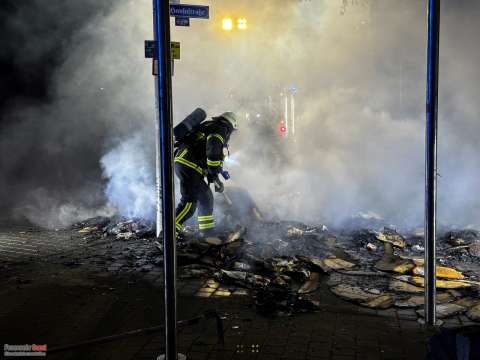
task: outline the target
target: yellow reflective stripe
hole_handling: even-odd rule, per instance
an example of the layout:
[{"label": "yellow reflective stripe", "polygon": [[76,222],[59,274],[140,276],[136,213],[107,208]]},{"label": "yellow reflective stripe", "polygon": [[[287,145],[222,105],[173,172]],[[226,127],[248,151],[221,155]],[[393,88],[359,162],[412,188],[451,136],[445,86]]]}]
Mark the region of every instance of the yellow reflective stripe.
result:
[{"label": "yellow reflective stripe", "polygon": [[216,138],[221,141],[223,145],[224,141],[224,138],[219,134],[215,133],[216,134],[212,134],[208,135],[207,140],[208,141],[212,138]]},{"label": "yellow reflective stripe", "polygon": [[186,215],[190,209],[192,205],[192,203],[188,202],[183,210],[181,211],[176,220],[176,224],[180,224],[180,222]]},{"label": "yellow reflective stripe", "polygon": [[214,215],[206,215],[204,216],[198,216],[198,219],[201,220],[210,220],[214,219]]},{"label": "yellow reflective stripe", "polygon": [[214,216],[212,215],[208,216],[198,216],[198,221],[207,221],[212,220],[212,221],[214,220]]},{"label": "yellow reflective stripe", "polygon": [[208,159],[207,160],[207,165],[210,166],[216,167],[221,166],[221,162],[220,160],[216,161],[215,161]]},{"label": "yellow reflective stripe", "polygon": [[191,168],[195,170],[202,175],[204,175],[204,169],[201,168],[201,167],[194,163],[184,158],[188,151],[188,149],[184,149],[176,158],[175,156],[174,162],[180,163]]},{"label": "yellow reflective stripe", "polygon": [[180,225],[180,221],[184,218],[191,208],[192,207],[192,203],[191,202],[187,202],[185,208],[181,211],[176,220],[176,225]]},{"label": "yellow reflective stripe", "polygon": [[176,158],[174,161],[178,163],[182,164],[191,168],[195,170],[202,175],[204,174],[203,169],[197,165],[185,159],[181,158]]},{"label": "yellow reflective stripe", "polygon": [[199,229],[201,230],[206,229],[213,228],[215,227],[215,223],[213,222],[214,223],[203,224],[199,224]]},{"label": "yellow reflective stripe", "polygon": [[185,149],[181,152],[183,153],[181,153],[176,157],[179,158],[183,158],[186,153],[187,153],[188,149]]},{"label": "yellow reflective stripe", "polygon": [[179,232],[181,229],[181,225],[180,224],[176,224],[176,228]]}]

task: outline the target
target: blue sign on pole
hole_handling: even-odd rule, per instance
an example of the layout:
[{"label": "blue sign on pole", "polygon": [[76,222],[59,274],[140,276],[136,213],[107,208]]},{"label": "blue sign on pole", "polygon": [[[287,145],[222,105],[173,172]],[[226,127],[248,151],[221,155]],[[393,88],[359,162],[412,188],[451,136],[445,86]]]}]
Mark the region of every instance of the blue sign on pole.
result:
[{"label": "blue sign on pole", "polygon": [[178,26],[190,26],[190,20],[189,18],[181,17],[175,17],[175,25]]},{"label": "blue sign on pole", "polygon": [[196,18],[209,19],[209,6],[196,5],[182,4],[170,4],[170,16],[188,18]]}]

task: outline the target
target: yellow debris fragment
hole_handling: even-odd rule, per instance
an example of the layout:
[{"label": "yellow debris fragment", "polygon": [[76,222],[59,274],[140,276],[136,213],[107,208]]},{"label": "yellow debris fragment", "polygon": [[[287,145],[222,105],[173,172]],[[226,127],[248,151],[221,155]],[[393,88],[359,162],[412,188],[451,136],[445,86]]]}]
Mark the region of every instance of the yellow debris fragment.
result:
[{"label": "yellow debris fragment", "polygon": [[336,270],[343,269],[347,269],[351,268],[355,266],[356,265],[352,263],[342,259],[335,257],[330,257],[323,260],[324,264],[329,268]]},{"label": "yellow debris fragment", "polygon": [[287,230],[287,236],[292,237],[302,236],[304,233],[304,231],[300,229],[293,226],[289,226],[289,228]]},{"label": "yellow debris fragment", "polygon": [[377,297],[366,302],[362,303],[362,305],[370,308],[385,309],[389,308],[393,305],[395,301],[395,297],[393,295],[389,294],[385,294]]},{"label": "yellow debris fragment", "polygon": [[[436,283],[436,287],[442,289],[448,289],[467,288],[472,286],[470,282],[458,280],[459,281],[451,280],[441,280],[437,279]],[[424,287],[424,283],[425,281],[423,277],[417,276],[410,276],[403,275],[395,277],[396,279],[410,283],[414,285]]]},{"label": "yellow debris fragment", "polygon": [[231,293],[228,289],[224,288],[218,288],[217,291],[214,292],[213,295],[219,297],[227,297],[231,295]]},{"label": "yellow debris fragment", "polygon": [[209,288],[214,288],[214,289],[218,288],[220,284],[216,281],[213,279],[209,279],[205,282],[204,287]]},{"label": "yellow debris fragment", "polygon": [[85,227],[83,228],[77,232],[81,233],[89,233],[93,231],[97,230],[97,227]]},{"label": "yellow debris fragment", "polygon": [[414,263],[407,259],[403,259],[397,256],[388,254],[386,253],[375,265],[376,268],[382,271],[397,272],[395,273],[403,274],[407,273],[415,267]]},{"label": "yellow debris fragment", "polygon": [[397,247],[404,248],[406,244],[406,243],[402,236],[396,232],[394,231],[383,231],[385,232],[381,232],[376,235],[377,240],[388,243],[392,244],[392,245]]},{"label": "yellow debris fragment", "polygon": [[[440,278],[453,279],[464,279],[465,277],[462,273],[453,268],[438,266],[436,268],[436,276]],[[413,272],[415,275],[424,276],[424,267],[422,266],[418,266],[413,269]]]},{"label": "yellow debris fragment", "polygon": [[411,284],[410,283],[398,280],[392,280],[389,286],[390,289],[397,292],[418,293],[424,293],[424,289],[421,287],[416,286]]},{"label": "yellow debris fragment", "polygon": [[415,264],[415,265],[419,266],[423,266],[424,264],[424,259],[414,258],[412,260]]}]

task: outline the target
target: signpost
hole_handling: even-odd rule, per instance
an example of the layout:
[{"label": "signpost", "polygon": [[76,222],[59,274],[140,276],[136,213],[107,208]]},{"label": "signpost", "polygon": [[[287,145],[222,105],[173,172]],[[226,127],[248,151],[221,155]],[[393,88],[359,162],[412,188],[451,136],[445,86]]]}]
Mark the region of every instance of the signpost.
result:
[{"label": "signpost", "polygon": [[190,19],[187,17],[175,17],[175,25],[178,26],[190,26]]},{"label": "signpost", "polygon": [[171,42],[171,53],[172,59],[180,60],[180,42]]},{"label": "signpost", "polygon": [[[145,58],[148,58],[157,59],[157,53],[155,43],[155,41],[150,40],[146,40],[145,43]],[[170,44],[171,56],[172,59],[180,60],[180,42],[176,42],[172,41]]]},{"label": "signpost", "polygon": [[169,360],[177,360],[176,297],[176,257],[175,216],[174,182],[173,159],[172,83],[171,66],[170,25],[168,2],[160,0],[153,0],[153,10],[154,44],[153,48],[154,72],[158,74],[155,78],[155,87],[157,116],[156,127],[157,132],[156,141],[156,176],[157,210],[156,235],[159,240],[163,240],[165,315],[165,354],[163,358]]},{"label": "signpost", "polygon": [[180,42],[171,42],[170,35],[170,16],[176,17],[175,23],[180,26],[189,26],[189,18],[209,18],[209,6],[170,4],[165,0],[152,0],[153,6],[153,16],[154,40],[145,40],[145,57],[153,59],[153,74],[155,78],[155,87],[157,118],[156,123],[156,190],[157,210],[156,235],[159,240],[163,240],[165,315],[165,353],[157,358],[168,360],[178,360],[185,359],[185,355],[177,354],[177,333],[176,294],[176,255],[175,214],[173,148],[172,87],[173,59],[180,59]]},{"label": "signpost", "polygon": [[428,39],[427,62],[426,125],[425,158],[425,266],[425,323],[431,326],[436,325],[436,206],[437,196],[436,192],[437,188],[437,136],[438,102],[439,55],[440,10],[440,0],[428,0]]},{"label": "signpost", "polygon": [[196,5],[182,4],[170,4],[170,16],[188,18],[194,18],[209,19],[209,6]]}]

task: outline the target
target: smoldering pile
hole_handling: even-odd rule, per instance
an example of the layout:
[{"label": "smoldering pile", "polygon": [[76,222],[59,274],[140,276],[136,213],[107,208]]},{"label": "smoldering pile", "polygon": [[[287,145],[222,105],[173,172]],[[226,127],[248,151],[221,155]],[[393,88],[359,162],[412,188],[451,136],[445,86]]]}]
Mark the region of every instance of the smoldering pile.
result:
[{"label": "smoldering pile", "polygon": [[118,240],[123,240],[147,238],[153,238],[155,235],[155,225],[153,222],[141,219],[128,219],[121,217],[115,217],[111,218],[105,217],[97,217],[74,224],[71,228],[78,231],[78,233],[84,234],[84,237],[88,239],[95,239],[101,237],[113,236]]},{"label": "smoldering pile", "polygon": [[[223,236],[203,239],[193,227],[185,227],[185,241],[177,244],[178,275],[180,279],[193,278],[205,278],[207,286],[199,292],[199,296],[209,296],[214,293],[229,295],[242,292],[251,296],[259,313],[271,316],[287,315],[318,310],[319,304],[315,295],[318,289],[325,286],[338,297],[361,306],[375,309],[408,308],[415,309],[419,317],[423,316],[424,269],[423,264],[423,234],[419,231],[410,231],[401,234],[394,229],[388,227],[378,230],[369,229],[341,230],[332,231],[323,225],[314,227],[295,222],[262,222],[252,225],[249,230],[238,225],[234,231],[225,230]],[[464,313],[473,321],[480,321],[479,270],[478,266],[480,242],[480,234],[473,230],[449,230],[439,238],[437,275],[438,303],[438,317],[442,318]],[[141,262],[140,271],[148,271],[154,266],[160,268],[162,247],[155,237],[154,224],[140,220],[96,218],[76,225],[74,229],[93,240],[104,237],[129,244],[125,255],[129,257],[140,239],[147,242],[140,255],[135,257],[136,263]]]}]

